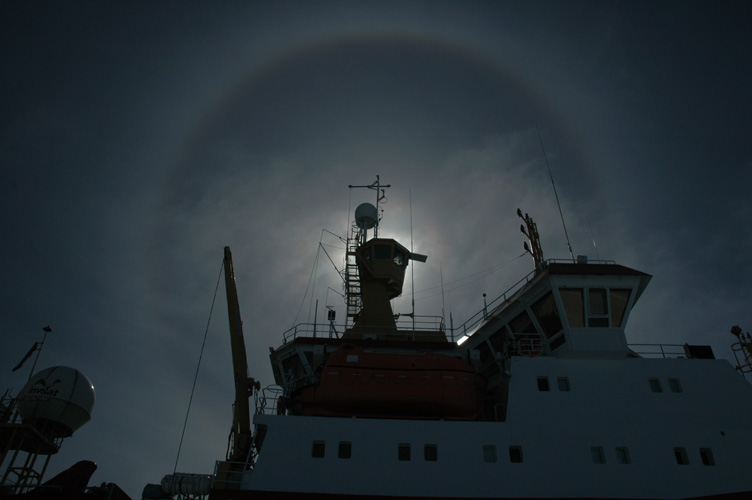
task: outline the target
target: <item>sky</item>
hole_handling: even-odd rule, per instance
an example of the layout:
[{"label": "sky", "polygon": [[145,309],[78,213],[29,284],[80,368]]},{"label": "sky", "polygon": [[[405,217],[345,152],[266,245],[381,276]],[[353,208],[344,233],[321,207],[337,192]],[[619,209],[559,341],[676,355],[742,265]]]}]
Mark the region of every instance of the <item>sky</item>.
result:
[{"label": "sky", "polygon": [[752,329],[752,272],[745,258],[752,253],[750,221],[752,74],[752,8],[746,2],[403,2],[53,2],[0,1],[0,263],[4,285],[0,293],[0,390],[16,393],[28,379],[32,360],[16,373],[10,370],[51,325],[37,368],[59,365],[76,367],[93,382],[97,398],[91,422],[76,432],[51,461],[47,477],[85,458],[99,464],[91,483],[115,482],[136,500],[145,486],[174,471],[199,356],[201,364],[176,470],[208,474],[226,451],[234,394],[224,290],[215,293],[225,245],[232,249],[251,376],[266,386],[274,383],[267,354],[294,324],[323,319],[329,306],[344,320],[341,278],[343,243],[356,205],[375,202],[375,191],[347,186],[388,183],[379,233],[429,257],[410,270],[404,296],[393,302],[395,312],[424,315],[441,315],[456,328],[483,306],[533,269],[532,258],[523,254],[517,207],[536,219],[545,258],[570,258],[566,234],[575,255],[612,260],[654,276],[625,328],[630,343],[708,344],[719,358],[732,359],[730,326]]}]

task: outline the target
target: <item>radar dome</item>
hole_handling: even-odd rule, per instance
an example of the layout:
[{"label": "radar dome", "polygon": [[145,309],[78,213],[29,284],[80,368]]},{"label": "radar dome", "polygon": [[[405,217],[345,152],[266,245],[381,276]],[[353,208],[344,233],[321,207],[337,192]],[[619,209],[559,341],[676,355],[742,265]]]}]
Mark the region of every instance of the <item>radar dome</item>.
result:
[{"label": "radar dome", "polygon": [[95,391],[89,379],[76,369],[63,366],[57,366],[44,369],[36,373],[22,389],[17,398],[17,407],[23,423],[33,425],[42,432],[52,437],[67,437],[90,420],[95,400]]},{"label": "radar dome", "polygon": [[355,213],[355,221],[357,226],[362,229],[371,229],[378,223],[378,213],[376,207],[369,203],[363,203],[356,208]]}]

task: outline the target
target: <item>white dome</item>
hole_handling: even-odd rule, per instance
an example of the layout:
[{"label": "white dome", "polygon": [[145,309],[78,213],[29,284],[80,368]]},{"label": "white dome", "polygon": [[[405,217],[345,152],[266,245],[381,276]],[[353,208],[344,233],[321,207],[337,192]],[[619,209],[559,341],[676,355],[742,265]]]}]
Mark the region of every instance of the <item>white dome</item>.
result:
[{"label": "white dome", "polygon": [[375,206],[369,203],[363,203],[356,208],[355,213],[355,221],[358,227],[362,229],[372,229],[378,222],[378,212]]},{"label": "white dome", "polygon": [[22,389],[17,399],[18,410],[24,423],[31,423],[41,431],[53,437],[67,437],[90,420],[95,400],[95,393],[94,388],[89,379],[76,369],[63,366],[57,366],[44,369],[36,373]]}]

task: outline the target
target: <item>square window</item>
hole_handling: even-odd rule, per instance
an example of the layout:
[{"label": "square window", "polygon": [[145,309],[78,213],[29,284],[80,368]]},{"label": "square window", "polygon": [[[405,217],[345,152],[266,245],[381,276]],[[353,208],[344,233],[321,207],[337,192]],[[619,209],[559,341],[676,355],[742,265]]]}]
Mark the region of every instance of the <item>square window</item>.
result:
[{"label": "square window", "polygon": [[522,463],[523,459],[522,450],[520,446],[510,446],[509,449],[510,462],[515,463]]},{"label": "square window", "polygon": [[662,387],[660,379],[656,378],[650,378],[649,381],[651,391],[657,393],[661,393],[662,391]]},{"label": "square window", "polygon": [[700,448],[700,454],[703,465],[708,466],[714,466],[715,464],[714,458],[712,452],[711,448]]},{"label": "square window", "polygon": [[616,447],[616,453],[617,463],[622,464],[630,464],[630,459],[627,447]]},{"label": "square window", "polygon": [[437,461],[438,455],[437,445],[433,444],[426,444],[424,447],[424,457],[425,461]]},{"label": "square window", "polygon": [[338,453],[338,457],[343,459],[347,459],[351,458],[351,442],[341,441],[339,444]]},{"label": "square window", "polygon": [[312,447],[312,458],[323,458],[325,455],[325,441],[314,441]]},{"label": "square window", "polygon": [[403,461],[409,461],[411,458],[410,448],[410,444],[404,444],[404,443],[398,445],[398,460]]},{"label": "square window", "polygon": [[[588,294],[589,302],[588,315],[604,315],[608,314],[608,310],[606,290],[602,288],[590,288]],[[606,319],[606,327],[608,325]]]},{"label": "square window", "polygon": [[568,392],[570,391],[570,385],[568,377],[557,377],[557,382],[559,391]]},{"label": "square window", "polygon": [[566,316],[570,327],[584,327],[584,306],[583,289],[579,288],[572,289],[562,288],[559,291]]},{"label": "square window", "polygon": [[674,447],[674,453],[676,461],[679,465],[688,465],[689,461],[687,453],[685,448],[681,447]]},{"label": "square window", "polygon": [[549,382],[548,377],[539,377],[537,378],[537,382],[538,390],[541,391],[549,391]]},{"label": "square window", "polygon": [[669,385],[671,392],[677,393],[681,393],[682,392],[682,388],[680,383],[678,379],[674,378],[670,378],[669,380],[668,378]]},{"label": "square window", "polygon": [[597,464],[603,464],[606,462],[605,455],[603,447],[599,446],[592,446],[591,449],[591,454],[593,462]]},{"label": "square window", "polygon": [[496,446],[492,445],[484,445],[483,448],[483,452],[484,462],[489,463],[493,463],[497,462],[497,455]]}]

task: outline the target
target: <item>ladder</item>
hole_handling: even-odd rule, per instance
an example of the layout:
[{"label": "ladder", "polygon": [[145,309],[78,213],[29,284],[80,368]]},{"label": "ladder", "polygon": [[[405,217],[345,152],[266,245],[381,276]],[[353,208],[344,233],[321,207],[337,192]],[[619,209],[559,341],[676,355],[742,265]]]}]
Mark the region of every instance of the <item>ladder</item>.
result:
[{"label": "ladder", "polygon": [[347,307],[347,316],[348,320],[357,316],[362,308],[362,299],[360,278],[356,261],[356,251],[359,245],[359,235],[357,229],[347,241],[345,275],[345,299]]}]

